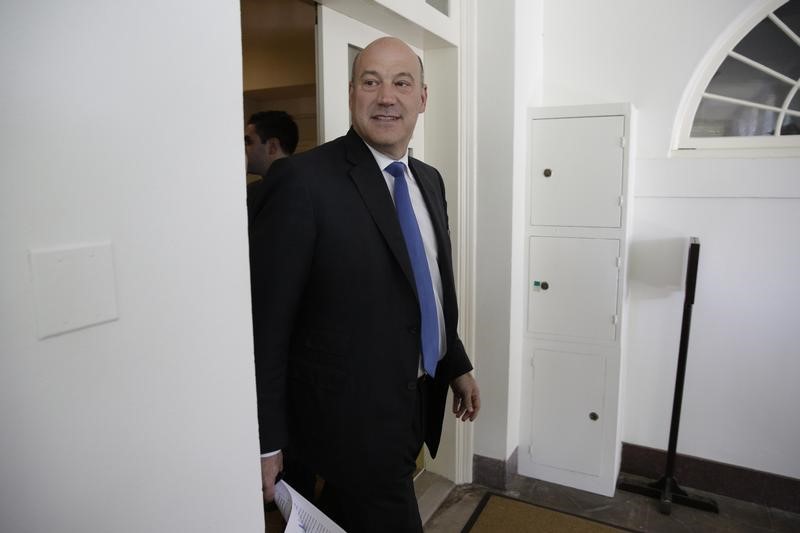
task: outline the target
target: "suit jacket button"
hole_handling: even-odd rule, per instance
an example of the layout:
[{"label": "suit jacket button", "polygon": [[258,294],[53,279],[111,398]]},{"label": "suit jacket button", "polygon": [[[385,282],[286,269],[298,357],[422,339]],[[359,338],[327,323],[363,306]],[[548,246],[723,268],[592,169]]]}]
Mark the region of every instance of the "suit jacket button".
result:
[{"label": "suit jacket button", "polygon": [[415,335],[419,334],[419,331],[417,327],[411,326],[408,329],[409,333]]},{"label": "suit jacket button", "polygon": [[408,390],[415,390],[417,387],[417,381],[415,380],[416,381],[411,381],[407,383],[407,386]]}]

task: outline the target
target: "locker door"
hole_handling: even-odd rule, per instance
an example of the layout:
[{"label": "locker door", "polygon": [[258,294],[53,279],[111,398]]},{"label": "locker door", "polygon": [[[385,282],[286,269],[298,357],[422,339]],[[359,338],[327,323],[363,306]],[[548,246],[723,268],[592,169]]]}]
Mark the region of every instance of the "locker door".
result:
[{"label": "locker door", "polygon": [[603,448],[602,443],[604,415],[605,362],[602,356],[540,350],[534,353],[534,396],[531,453],[535,462],[547,466],[594,475],[600,475],[603,462]]},{"label": "locker door", "polygon": [[529,275],[528,332],[574,337],[596,341],[612,341],[616,339],[616,329],[619,241],[615,239],[541,237],[533,236],[529,242]]},{"label": "locker door", "polygon": [[546,119],[535,119],[532,124],[531,203],[531,224],[547,226],[608,227],[621,227],[621,199],[623,175],[623,150],[621,139],[624,133],[624,116],[598,116],[592,117]]}]

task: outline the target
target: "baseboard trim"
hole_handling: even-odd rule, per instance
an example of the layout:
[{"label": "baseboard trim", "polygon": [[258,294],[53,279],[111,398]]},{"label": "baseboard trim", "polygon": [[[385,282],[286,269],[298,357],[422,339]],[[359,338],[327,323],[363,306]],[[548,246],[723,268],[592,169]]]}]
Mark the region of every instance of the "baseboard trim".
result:
[{"label": "baseboard trim", "polygon": [[[800,513],[800,479],[793,478],[682,454],[678,454],[675,463],[675,478],[682,487],[704,491],[795,513]],[[622,442],[621,472],[657,480],[663,476],[666,463],[666,451]],[[517,448],[506,461],[473,454],[473,478],[475,483],[497,490],[506,490],[510,482],[517,474]]]},{"label": "baseboard trim", "polygon": [[[792,478],[686,455],[677,454],[675,462],[675,478],[682,487],[691,488],[755,503],[800,514],[800,479]],[[656,480],[663,476],[666,463],[666,451],[623,442],[622,451],[621,472],[645,477]]]},{"label": "baseboard trim", "polygon": [[518,448],[515,448],[507,460],[503,460],[486,457],[475,454],[473,457],[473,479],[475,483],[498,490],[505,490],[507,487],[511,478],[517,473],[518,453]]}]

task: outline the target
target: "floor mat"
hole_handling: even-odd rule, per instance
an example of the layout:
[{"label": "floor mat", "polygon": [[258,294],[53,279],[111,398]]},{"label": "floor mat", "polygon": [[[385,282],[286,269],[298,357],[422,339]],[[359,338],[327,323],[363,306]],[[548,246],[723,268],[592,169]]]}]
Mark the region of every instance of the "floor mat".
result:
[{"label": "floor mat", "polygon": [[485,494],[461,533],[495,533],[506,532],[525,533],[529,532],[544,533],[616,533],[622,531],[634,531],[629,529],[606,524],[533,504],[491,492]]}]

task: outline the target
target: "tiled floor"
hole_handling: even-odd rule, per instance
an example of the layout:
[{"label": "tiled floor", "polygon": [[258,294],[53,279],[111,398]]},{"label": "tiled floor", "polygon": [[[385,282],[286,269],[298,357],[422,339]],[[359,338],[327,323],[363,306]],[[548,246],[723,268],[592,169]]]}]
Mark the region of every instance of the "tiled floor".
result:
[{"label": "tiled floor", "polygon": [[[800,533],[800,515],[770,508],[760,505],[695,491],[689,492],[714,498],[719,505],[720,513],[714,514],[673,504],[671,515],[663,515],[658,510],[657,501],[643,496],[618,490],[613,499],[537,480],[517,476],[504,493],[519,499],[639,531],[658,533],[690,533],[723,532],[732,533],[749,532],[758,533],[767,532]],[[478,485],[462,485],[454,488],[448,497],[425,525],[425,533],[459,533],[488,488]]]}]

